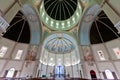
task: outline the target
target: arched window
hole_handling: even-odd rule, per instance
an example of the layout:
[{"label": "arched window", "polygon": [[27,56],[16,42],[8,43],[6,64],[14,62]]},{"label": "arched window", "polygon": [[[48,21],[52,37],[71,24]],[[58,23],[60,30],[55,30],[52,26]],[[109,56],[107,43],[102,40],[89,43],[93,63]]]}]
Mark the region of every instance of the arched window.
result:
[{"label": "arched window", "polygon": [[15,72],[15,68],[10,68],[12,69],[9,69],[7,74],[6,77],[8,77],[12,78],[13,77]]},{"label": "arched window", "polygon": [[18,50],[17,55],[16,53],[15,59],[18,59],[18,61],[21,57],[23,52],[23,50]]},{"label": "arched window", "polygon": [[114,79],[114,77],[111,71],[107,69],[106,68],[105,72],[107,79]]},{"label": "arched window", "polygon": [[0,50],[0,57],[4,57],[5,53],[6,54],[8,47],[4,46],[2,46]]},{"label": "arched window", "polygon": [[94,78],[98,78],[96,76],[96,74],[94,70],[91,70],[90,73],[92,79]]}]

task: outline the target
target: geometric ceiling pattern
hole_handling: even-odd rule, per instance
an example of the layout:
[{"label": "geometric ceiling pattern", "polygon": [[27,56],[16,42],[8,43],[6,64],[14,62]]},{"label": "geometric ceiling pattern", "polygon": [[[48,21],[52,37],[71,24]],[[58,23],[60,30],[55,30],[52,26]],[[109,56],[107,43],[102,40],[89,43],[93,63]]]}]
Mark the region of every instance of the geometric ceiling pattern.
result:
[{"label": "geometric ceiling pattern", "polygon": [[77,0],[44,0],[44,5],[46,13],[52,18],[56,20],[65,20],[69,18],[75,13],[77,6]]},{"label": "geometric ceiling pattern", "polygon": [[14,41],[22,43],[28,43],[29,45],[30,41],[30,30],[28,21],[26,20],[26,16],[20,11],[18,11],[18,12],[15,16],[10,23],[10,27],[9,25],[7,29],[6,28],[6,33],[4,33],[3,37],[7,38]]},{"label": "geometric ceiling pattern", "polygon": [[40,11],[40,17],[43,23],[50,29],[55,30],[60,30],[58,31],[63,30],[68,30],[72,28],[77,24],[78,24],[79,21],[82,13],[82,9],[80,4],[78,0],[72,1],[74,0],[43,0],[45,1],[41,1],[43,2],[41,3],[39,11]]},{"label": "geometric ceiling pattern", "polygon": [[63,36],[63,34],[56,34],[56,37],[48,41],[49,42],[45,45],[45,49],[49,51],[48,52],[60,54],[63,53],[68,53],[74,50],[75,48],[75,47],[71,41]]},{"label": "geometric ceiling pattern", "polygon": [[97,44],[106,42],[116,39],[120,37],[120,33],[119,35],[117,28],[116,30],[116,27],[114,27],[114,24],[113,24],[105,13],[104,11],[101,11],[96,18],[95,18],[93,23],[92,24],[90,32],[90,40],[91,44]]}]

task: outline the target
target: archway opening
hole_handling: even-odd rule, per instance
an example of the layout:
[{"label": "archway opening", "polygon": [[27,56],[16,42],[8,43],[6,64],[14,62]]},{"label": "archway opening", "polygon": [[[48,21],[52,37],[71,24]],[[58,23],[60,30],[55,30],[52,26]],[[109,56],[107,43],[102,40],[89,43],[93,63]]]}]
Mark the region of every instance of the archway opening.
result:
[{"label": "archway opening", "polygon": [[96,74],[94,70],[91,70],[90,73],[92,79],[97,78]]},{"label": "archway opening", "polygon": [[62,65],[56,65],[54,69],[55,78],[56,77],[60,77],[58,78],[63,77],[64,77],[65,73],[65,67]]}]

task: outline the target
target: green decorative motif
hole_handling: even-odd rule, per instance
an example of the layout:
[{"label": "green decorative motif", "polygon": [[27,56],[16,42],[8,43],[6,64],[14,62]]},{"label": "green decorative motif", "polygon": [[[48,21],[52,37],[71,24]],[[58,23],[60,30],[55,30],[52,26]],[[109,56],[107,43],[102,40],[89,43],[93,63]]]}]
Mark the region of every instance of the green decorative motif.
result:
[{"label": "green decorative motif", "polygon": [[74,13],[71,17],[65,20],[56,20],[50,17],[45,10],[44,3],[43,1],[42,3],[39,10],[40,10],[40,17],[43,23],[49,28],[53,30],[60,30],[58,31],[63,30],[68,30],[72,28],[77,24],[78,24],[79,21],[82,13],[82,9],[79,2],[78,2],[76,11]]}]

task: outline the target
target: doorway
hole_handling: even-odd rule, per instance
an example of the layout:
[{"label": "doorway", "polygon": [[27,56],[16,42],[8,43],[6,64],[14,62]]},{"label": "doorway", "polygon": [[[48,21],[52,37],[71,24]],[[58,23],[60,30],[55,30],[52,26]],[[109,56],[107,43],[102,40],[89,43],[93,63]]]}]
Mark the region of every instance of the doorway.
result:
[{"label": "doorway", "polygon": [[90,73],[92,79],[96,79],[96,77],[97,79],[96,74],[94,70],[91,70]]},{"label": "doorway", "polygon": [[55,78],[64,78],[65,76],[65,67],[62,65],[56,65],[54,69],[54,72]]}]

